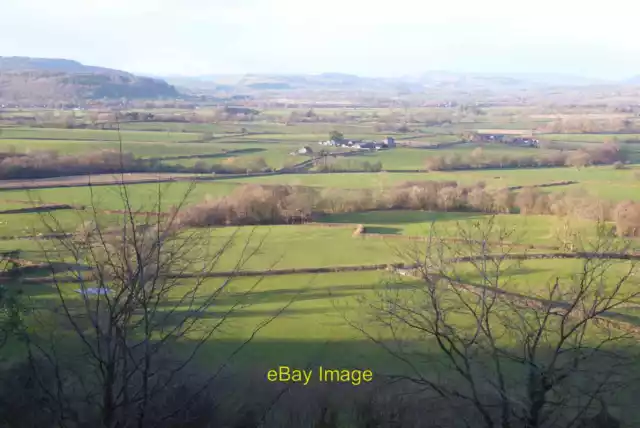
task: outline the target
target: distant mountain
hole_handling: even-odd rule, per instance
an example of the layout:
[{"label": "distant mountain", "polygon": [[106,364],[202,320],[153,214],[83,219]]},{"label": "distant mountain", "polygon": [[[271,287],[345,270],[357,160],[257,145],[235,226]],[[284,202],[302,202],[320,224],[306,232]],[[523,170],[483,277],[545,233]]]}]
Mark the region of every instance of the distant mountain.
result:
[{"label": "distant mountain", "polygon": [[56,71],[72,73],[91,73],[95,72],[118,73],[125,73],[120,71],[112,69],[85,65],[73,60],[63,59],[36,58],[26,57],[0,57],[0,71],[31,71],[35,70],[52,71]]},{"label": "distant mountain", "polygon": [[636,75],[638,76],[635,76],[626,80],[625,83],[632,85],[640,85],[640,75]]},{"label": "distant mountain", "polygon": [[138,99],[173,98],[180,95],[175,87],[160,79],[137,76],[123,71],[100,67],[88,66],[72,60],[22,57],[0,57],[0,100],[20,103],[65,102],[96,99],[115,99],[119,98]]},{"label": "distant mountain", "polygon": [[552,73],[466,73],[446,71],[432,71],[411,77],[404,77],[409,81],[419,82],[425,87],[447,87],[466,90],[476,89],[480,88],[500,91],[514,89],[538,89],[558,87],[574,87],[609,84],[614,82],[577,76]]},{"label": "distant mountain", "polygon": [[355,75],[340,73],[323,73],[321,74],[296,75],[260,74],[228,75],[207,75],[195,77],[163,77],[170,83],[180,87],[196,91],[203,90],[240,93],[266,92],[315,91],[389,91],[406,90],[407,86],[419,91],[420,87],[398,79],[363,77]]},{"label": "distant mountain", "polygon": [[366,77],[342,73],[332,73],[288,75],[267,74],[223,75],[209,75],[194,77],[176,77],[166,78],[170,83],[194,90],[207,90],[242,93],[249,93],[258,91],[279,92],[285,93],[290,91],[309,90],[384,92],[421,93],[432,90],[475,91],[479,90],[503,92],[560,87],[573,87],[610,84],[614,82],[569,75],[546,73],[465,73],[446,71],[431,71],[421,74],[394,78]]}]

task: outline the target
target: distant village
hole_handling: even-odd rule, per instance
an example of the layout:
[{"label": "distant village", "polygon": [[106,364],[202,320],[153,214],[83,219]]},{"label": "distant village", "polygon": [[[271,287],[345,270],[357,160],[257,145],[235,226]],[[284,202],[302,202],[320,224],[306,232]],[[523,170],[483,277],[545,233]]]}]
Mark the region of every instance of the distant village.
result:
[{"label": "distant village", "polygon": [[477,130],[472,133],[471,141],[476,142],[497,142],[517,146],[538,148],[540,144],[539,140],[533,137],[533,132],[529,130],[496,130],[487,129],[483,130]]},{"label": "distant village", "polygon": [[[526,130],[503,130],[477,130],[471,132],[468,142],[477,143],[488,143],[492,142],[515,146],[535,148],[540,148],[540,141],[533,137],[533,132]],[[339,139],[332,139],[318,142],[317,145],[352,149],[372,151],[396,148],[396,143],[393,137],[387,137],[381,141],[368,141],[343,138]],[[312,155],[314,152],[313,148],[309,146],[305,146],[289,154],[294,155]]]},{"label": "distant village", "polygon": [[[336,147],[355,149],[372,151],[375,150],[380,150],[394,148],[396,147],[396,143],[394,137],[386,137],[382,142],[347,139],[320,141],[317,145]],[[291,153],[292,155],[297,154],[313,154],[313,149],[309,146],[305,146],[296,151]]]},{"label": "distant village", "polygon": [[396,148],[396,143],[393,137],[387,137],[381,142],[369,141],[357,140],[345,139],[341,141],[330,140],[319,142],[320,145],[339,147],[360,149],[377,150],[392,148]]}]

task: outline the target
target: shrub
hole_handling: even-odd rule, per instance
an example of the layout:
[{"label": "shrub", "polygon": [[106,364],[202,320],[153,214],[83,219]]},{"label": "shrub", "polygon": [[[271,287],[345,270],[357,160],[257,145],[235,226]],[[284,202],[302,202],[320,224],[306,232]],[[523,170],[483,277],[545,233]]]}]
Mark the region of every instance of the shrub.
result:
[{"label": "shrub", "polygon": [[616,226],[616,233],[620,236],[629,236],[634,237],[640,235],[640,203],[630,201],[626,201],[618,204],[613,211],[613,216]]}]

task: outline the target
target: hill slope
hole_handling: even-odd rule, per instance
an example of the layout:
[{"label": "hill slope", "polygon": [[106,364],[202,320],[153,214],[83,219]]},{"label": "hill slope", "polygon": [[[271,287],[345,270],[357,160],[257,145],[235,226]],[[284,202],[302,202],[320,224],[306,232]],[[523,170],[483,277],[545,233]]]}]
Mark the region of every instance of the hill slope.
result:
[{"label": "hill slope", "polygon": [[60,59],[52,59],[21,57],[0,57],[0,100],[7,102],[24,103],[69,102],[94,99],[127,98],[131,99],[173,98],[180,95],[176,89],[163,80],[137,76],[123,71],[99,67],[87,66],[75,61]]}]

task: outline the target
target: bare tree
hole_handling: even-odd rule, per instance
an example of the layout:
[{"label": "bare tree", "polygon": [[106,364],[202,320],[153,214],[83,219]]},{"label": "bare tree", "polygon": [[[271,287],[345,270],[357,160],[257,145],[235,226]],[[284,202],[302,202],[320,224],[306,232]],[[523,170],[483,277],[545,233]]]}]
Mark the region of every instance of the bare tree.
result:
[{"label": "bare tree", "polygon": [[[574,264],[575,271],[569,278],[555,277],[546,284],[536,284],[526,295],[516,280],[518,274],[528,267],[521,262],[533,258],[554,258],[562,255],[517,253],[513,230],[500,227],[492,219],[458,226],[454,239],[439,233],[434,225],[424,247],[402,252],[403,257],[413,260],[417,269],[410,272],[419,281],[399,284],[395,279],[374,298],[365,300],[367,311],[372,317],[364,323],[349,321],[407,367],[406,374],[391,376],[424,388],[433,398],[457,411],[459,427],[576,427],[594,410],[595,405],[615,390],[620,400],[623,386],[631,386],[629,365],[633,364],[634,328],[624,322],[627,317],[618,312],[638,298],[639,290],[632,280],[636,267],[629,254],[629,242],[611,236],[607,227],[600,225],[592,242],[585,239],[576,243],[577,252],[561,256],[580,260],[580,266]],[[371,325],[382,325],[391,335],[392,341],[372,332]]]},{"label": "bare tree", "polygon": [[24,306],[21,289],[14,286],[19,281],[21,274],[21,267],[18,259],[20,255],[20,251],[8,251],[0,253],[0,348],[3,348],[11,337],[21,334],[24,326],[23,316],[26,309]]},{"label": "bare tree", "polygon": [[485,159],[484,151],[483,151],[482,147],[477,147],[471,152],[470,157],[471,162],[474,167],[480,167],[482,166]]},{"label": "bare tree", "polygon": [[445,159],[441,156],[430,156],[425,159],[424,164],[425,169],[429,171],[438,171],[442,170],[446,167],[446,163]]},{"label": "bare tree", "polygon": [[[56,417],[56,426],[77,426],[82,423],[106,427],[152,427],[183,425],[191,421],[191,411],[211,389],[211,385],[233,357],[265,326],[286,309],[291,301],[256,325],[251,334],[233,350],[215,356],[215,369],[196,373],[198,354],[206,347],[212,348],[217,334],[233,312],[247,303],[247,298],[261,282],[260,277],[249,286],[233,292],[234,298],[216,308],[216,315],[211,317],[212,306],[228,295],[236,274],[247,260],[260,250],[263,241],[255,242],[253,233],[232,232],[216,239],[209,229],[184,229],[177,218],[193,187],[193,183],[180,201],[169,210],[164,201],[164,194],[159,183],[153,207],[137,207],[130,189],[126,184],[117,185],[123,207],[120,220],[102,216],[91,187],[90,221],[83,221],[76,232],[41,245],[51,271],[51,282],[57,294],[57,303],[52,312],[42,309],[37,315],[38,327],[28,338],[28,351],[32,369],[44,379],[44,373],[54,373],[55,382],[39,382],[49,397],[50,413]],[[42,220],[49,231],[65,229],[53,214],[44,214]],[[228,266],[226,273],[221,265]]]},{"label": "bare tree", "polygon": [[567,157],[565,163],[568,166],[573,166],[578,169],[582,168],[591,164],[591,157],[589,153],[585,151],[580,150],[573,152]]}]

